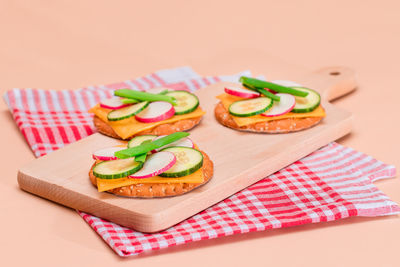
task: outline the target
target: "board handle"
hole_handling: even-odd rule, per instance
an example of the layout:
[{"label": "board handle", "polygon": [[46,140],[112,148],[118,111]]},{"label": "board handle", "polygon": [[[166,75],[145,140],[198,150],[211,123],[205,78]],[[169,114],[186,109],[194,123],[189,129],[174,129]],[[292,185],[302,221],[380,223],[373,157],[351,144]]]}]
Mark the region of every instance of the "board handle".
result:
[{"label": "board handle", "polygon": [[322,98],[328,101],[331,101],[337,98],[345,95],[353,91],[357,88],[355,73],[352,69],[345,67],[327,67],[319,69],[312,73],[312,77],[310,77],[310,81],[312,78],[312,87],[318,90],[321,94]]}]

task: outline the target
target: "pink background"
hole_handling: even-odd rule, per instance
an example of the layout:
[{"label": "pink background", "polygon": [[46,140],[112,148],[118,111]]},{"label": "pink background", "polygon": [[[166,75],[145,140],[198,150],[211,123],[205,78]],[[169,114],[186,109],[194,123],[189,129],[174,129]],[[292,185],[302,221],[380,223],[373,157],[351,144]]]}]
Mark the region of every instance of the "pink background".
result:
[{"label": "pink background", "polygon": [[[301,66],[311,69],[332,65],[343,65],[354,68],[358,73],[359,91],[335,101],[336,105],[353,112],[356,117],[353,133],[338,142],[371,155],[384,162],[400,166],[399,118],[400,22],[398,1],[343,1],[309,1],[174,1],[85,1],[76,5],[68,1],[0,1],[0,94],[14,87],[31,87],[49,89],[67,89],[96,84],[104,84],[136,77],[163,68],[190,65],[202,75],[231,74],[249,68],[257,74],[269,75],[265,71],[272,61],[285,61],[295,66]],[[335,222],[248,234],[195,243],[127,259],[120,259],[74,211],[20,191],[16,182],[17,169],[32,159],[33,155],[18,130],[5,104],[0,101],[0,136],[1,158],[0,201],[2,238],[1,247],[2,262],[6,265],[55,266],[89,265],[94,266],[139,265],[144,266],[241,266],[253,264],[275,266],[399,266],[398,253],[400,230],[400,218],[395,216],[374,219],[356,218]],[[400,202],[400,188],[398,178],[376,184],[395,201]]]}]

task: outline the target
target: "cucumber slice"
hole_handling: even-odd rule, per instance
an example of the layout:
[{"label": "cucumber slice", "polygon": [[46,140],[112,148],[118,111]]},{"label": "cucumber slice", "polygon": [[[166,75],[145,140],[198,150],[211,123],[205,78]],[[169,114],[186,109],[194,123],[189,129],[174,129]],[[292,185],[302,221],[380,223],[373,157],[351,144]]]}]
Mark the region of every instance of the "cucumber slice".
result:
[{"label": "cucumber slice", "polygon": [[108,113],[107,117],[109,121],[116,121],[126,119],[131,117],[139,113],[145,109],[149,104],[149,102],[145,101],[133,105],[116,110],[112,111]]},{"label": "cucumber slice", "polygon": [[181,177],[189,175],[193,173],[202,167],[203,163],[203,156],[201,152],[195,149],[186,147],[181,147],[178,146],[174,147],[169,147],[162,150],[164,152],[173,152],[176,158],[176,162],[171,168],[164,172],[158,175],[164,177],[170,178],[177,177]]},{"label": "cucumber slice", "polygon": [[127,159],[121,159],[108,161],[104,161],[97,164],[93,167],[93,174],[97,177],[103,179],[116,179],[128,176],[136,172],[142,168],[143,163],[139,162],[136,162],[134,158],[129,158]]},{"label": "cucumber slice", "polygon": [[270,98],[264,97],[258,97],[260,98],[249,99],[245,100],[237,101],[231,104],[229,108],[229,113],[235,116],[240,117],[248,117],[256,115],[263,113],[272,107],[273,103],[273,102]]},{"label": "cucumber slice", "polygon": [[150,140],[151,141],[157,137],[156,135],[140,135],[142,136],[137,136],[131,139],[128,143],[128,148],[130,148],[141,145],[144,141]]},{"label": "cucumber slice", "polygon": [[186,91],[178,90],[176,91],[172,91],[165,94],[168,96],[175,97],[176,101],[176,105],[174,107],[175,111],[175,115],[180,115],[189,113],[194,111],[199,105],[199,100],[197,96]]},{"label": "cucumber slice", "polygon": [[310,112],[316,109],[320,104],[321,98],[319,93],[311,89],[302,87],[292,87],[295,89],[301,91],[306,92],[309,94],[305,97],[303,97],[295,96],[296,100],[296,102],[295,106],[291,112],[296,113],[305,113]]}]

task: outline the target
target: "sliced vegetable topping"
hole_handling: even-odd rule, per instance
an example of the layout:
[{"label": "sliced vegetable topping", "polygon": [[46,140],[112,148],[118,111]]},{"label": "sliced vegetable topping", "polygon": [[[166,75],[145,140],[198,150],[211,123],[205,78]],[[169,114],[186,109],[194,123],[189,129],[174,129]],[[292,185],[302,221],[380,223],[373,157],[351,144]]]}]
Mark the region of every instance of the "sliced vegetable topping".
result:
[{"label": "sliced vegetable topping", "polygon": [[170,103],[162,101],[157,101],[155,102],[151,102],[146,109],[145,109],[138,114],[136,116],[136,120],[141,121],[139,122],[149,123],[156,122],[168,119],[174,116],[175,112],[174,107]]},{"label": "sliced vegetable topping", "polygon": [[163,152],[171,152],[175,155],[176,159],[176,163],[168,170],[158,175],[164,177],[181,177],[189,175],[193,173],[202,167],[203,163],[203,156],[201,152],[197,150],[192,148],[182,147],[169,147],[161,151]]},{"label": "sliced vegetable topping", "polygon": [[139,101],[135,99],[123,98],[121,100],[122,103],[127,104],[131,104],[138,103]]},{"label": "sliced vegetable topping", "polygon": [[93,159],[106,161],[109,160],[114,160],[119,159],[113,155],[115,152],[125,149],[122,147],[108,147],[106,148],[100,149],[93,152]]},{"label": "sliced vegetable topping", "polygon": [[225,91],[226,93],[231,95],[240,97],[245,98],[255,98],[260,96],[260,93],[245,88],[239,87],[229,86],[231,87],[225,87]]},{"label": "sliced vegetable topping", "polygon": [[261,80],[244,76],[242,76],[239,81],[246,85],[254,87],[258,89],[261,88],[267,88],[280,93],[286,93],[294,95],[303,97],[307,96],[307,92],[288,87],[273,83]]},{"label": "sliced vegetable topping", "polygon": [[176,105],[174,106],[175,112],[176,115],[180,115],[189,113],[194,111],[199,105],[199,100],[196,95],[193,94],[186,91],[176,90],[178,91],[172,91],[165,94],[168,96],[175,97],[176,101]]},{"label": "sliced vegetable topping", "polygon": [[151,177],[156,176],[170,169],[176,162],[176,158],[174,154],[170,152],[159,152],[149,156],[143,166],[140,170],[129,176],[129,178],[133,178],[138,179],[147,178]]},{"label": "sliced vegetable topping", "polygon": [[261,114],[262,115],[268,117],[280,116],[289,112],[293,109],[296,103],[295,97],[292,95],[283,93],[279,93],[276,95],[280,96],[281,101],[277,102],[274,102],[272,108]]},{"label": "sliced vegetable topping", "polygon": [[270,98],[275,101],[280,101],[280,98],[277,94],[276,96],[276,92],[267,88],[268,89],[263,89],[260,88],[256,90],[261,93],[263,95],[269,98]]},{"label": "sliced vegetable topping", "polygon": [[149,102],[142,102],[132,105],[116,110],[114,110],[108,113],[107,117],[109,121],[116,121],[126,119],[131,117],[139,113],[145,109],[149,104]]},{"label": "sliced vegetable topping", "polygon": [[93,173],[96,177],[104,179],[116,179],[128,176],[134,173],[142,168],[143,163],[137,162],[132,158],[127,159],[120,159],[108,161],[104,161],[97,164],[93,167]]},{"label": "sliced vegetable topping", "polygon": [[142,136],[137,136],[131,139],[128,143],[128,148],[129,148],[141,145],[144,141],[150,140],[151,141],[157,137],[156,135],[140,135]]},{"label": "sliced vegetable topping", "polygon": [[[192,140],[190,138],[186,137],[179,140],[164,146],[158,149],[155,150],[158,151],[159,151],[168,147],[176,146],[180,146],[185,147],[194,148],[194,144]],[[165,136],[160,136],[154,139],[155,140],[159,139]]]},{"label": "sliced vegetable topping", "polygon": [[[135,161],[144,163],[147,157],[147,155],[150,153],[145,153],[135,156]],[[152,141],[150,140],[144,140],[141,144],[149,143]]]},{"label": "sliced vegetable topping", "polygon": [[143,163],[146,161],[148,153],[143,153],[145,154],[137,155],[134,159],[135,161]]},{"label": "sliced vegetable topping", "polygon": [[318,92],[308,88],[297,87],[294,89],[301,91],[306,92],[309,94],[305,97],[296,97],[296,104],[292,111],[292,112],[297,113],[305,113],[310,112],[316,109],[320,104],[321,98]]},{"label": "sliced vegetable topping", "polygon": [[[267,88],[265,88],[265,90],[275,95],[279,92],[277,92]],[[280,102],[280,99],[279,100]]]},{"label": "sliced vegetable topping", "polygon": [[280,101],[280,97],[275,95],[276,92],[274,92],[271,90],[262,88],[258,88],[248,85],[244,83],[243,82],[243,86],[251,90],[252,90],[256,91],[269,98],[275,101]]},{"label": "sliced vegetable topping", "polygon": [[113,97],[111,98],[103,99],[100,103],[100,107],[110,109],[119,109],[125,107],[129,105],[129,103],[126,103],[122,102],[121,98],[117,97]]},{"label": "sliced vegetable topping", "polygon": [[150,142],[146,142],[140,145],[115,152],[115,156],[119,158],[123,158],[124,159],[136,156],[142,154],[147,153],[151,151],[162,147],[166,145],[179,140],[189,135],[189,133],[183,132],[176,132],[174,133],[166,136],[156,140],[154,140]]},{"label": "sliced vegetable topping", "polygon": [[161,94],[154,94],[146,92],[137,91],[129,89],[119,89],[114,92],[115,95],[118,96],[126,98],[136,99],[142,101],[147,101],[151,102],[158,101],[163,101],[168,102],[174,105],[175,105],[175,100],[173,97]]},{"label": "sliced vegetable topping", "polygon": [[272,107],[273,103],[273,101],[269,98],[264,97],[261,97],[257,98],[238,101],[235,102],[230,105],[229,110],[230,114],[240,117],[247,117],[252,116],[263,113]]}]

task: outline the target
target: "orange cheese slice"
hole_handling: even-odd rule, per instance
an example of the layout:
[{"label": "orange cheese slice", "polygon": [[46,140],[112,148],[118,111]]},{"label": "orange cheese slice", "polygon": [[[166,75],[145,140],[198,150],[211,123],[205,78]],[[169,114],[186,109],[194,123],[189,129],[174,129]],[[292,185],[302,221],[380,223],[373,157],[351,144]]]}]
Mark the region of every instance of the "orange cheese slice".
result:
[{"label": "orange cheese slice", "polygon": [[134,116],[123,120],[117,121],[108,121],[107,114],[112,110],[104,108],[101,108],[99,104],[89,110],[89,112],[93,113],[103,121],[110,125],[113,129],[121,138],[125,139],[134,135],[140,132],[150,129],[154,127],[162,124],[171,123],[185,119],[196,118],[203,116],[206,113],[199,107],[194,111],[190,113],[181,115],[175,115],[169,119],[157,122],[151,123],[143,123],[136,120]]},{"label": "orange cheese slice", "polygon": [[[231,115],[233,119],[239,127],[244,126],[251,124],[260,122],[264,122],[283,119],[290,118],[295,118],[318,117],[324,117],[327,115],[321,105],[311,112],[305,113],[294,113],[290,112],[286,114],[280,116],[270,117],[266,117],[261,115],[257,115],[249,117],[237,117]],[[243,98],[238,97],[223,93],[217,97],[222,103],[226,110],[229,110],[229,106],[236,101],[243,100]]]},{"label": "orange cheese slice", "polygon": [[142,179],[134,179],[125,177],[118,179],[103,179],[97,178],[97,187],[99,192],[102,192],[117,188],[124,186],[128,186],[136,184],[160,183],[202,183],[204,180],[203,172],[203,168],[200,169],[193,173],[187,176],[176,178],[165,178],[158,176]]}]

